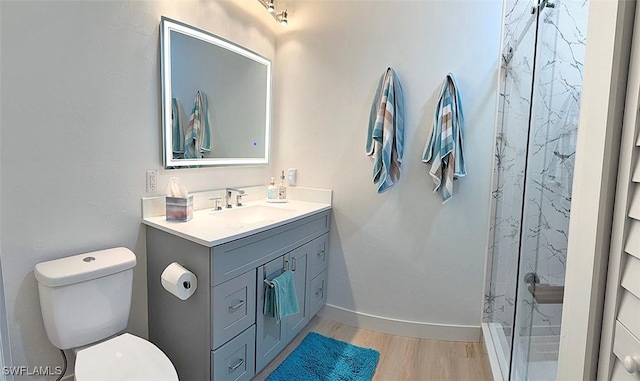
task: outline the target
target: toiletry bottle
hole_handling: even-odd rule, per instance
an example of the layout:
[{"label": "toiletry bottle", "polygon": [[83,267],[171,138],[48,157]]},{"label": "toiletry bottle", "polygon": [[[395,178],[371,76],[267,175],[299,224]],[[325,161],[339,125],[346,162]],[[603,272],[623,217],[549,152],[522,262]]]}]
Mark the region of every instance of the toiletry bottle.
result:
[{"label": "toiletry bottle", "polygon": [[278,197],[278,187],[275,186],[275,182],[274,177],[271,177],[271,179],[268,187],[267,188],[267,200],[276,200]]},{"label": "toiletry bottle", "polygon": [[284,182],[285,177],[284,172],[284,170],[282,170],[281,179],[281,181],[278,187],[278,199],[281,200],[286,200],[287,198],[287,188]]}]

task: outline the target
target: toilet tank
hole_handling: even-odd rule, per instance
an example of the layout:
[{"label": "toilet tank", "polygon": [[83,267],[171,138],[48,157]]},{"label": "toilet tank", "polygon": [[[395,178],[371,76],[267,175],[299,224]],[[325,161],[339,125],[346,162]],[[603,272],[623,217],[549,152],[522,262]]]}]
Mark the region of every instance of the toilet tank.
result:
[{"label": "toilet tank", "polygon": [[131,305],[133,268],[136,264],[136,257],[129,249],[121,247],[77,255],[40,263],[35,266],[34,273],[37,280],[42,314],[47,335],[52,344],[61,349],[75,348],[96,342],[123,331],[127,325]]}]

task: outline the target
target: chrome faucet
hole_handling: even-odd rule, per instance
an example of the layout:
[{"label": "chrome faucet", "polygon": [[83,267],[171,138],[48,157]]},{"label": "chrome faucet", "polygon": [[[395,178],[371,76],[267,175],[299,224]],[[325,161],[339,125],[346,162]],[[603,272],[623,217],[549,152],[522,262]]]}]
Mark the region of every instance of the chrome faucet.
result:
[{"label": "chrome faucet", "polygon": [[242,196],[246,195],[244,190],[242,190],[235,188],[226,188],[225,191],[225,204],[226,208],[232,208],[232,204],[231,206],[230,200],[232,196],[232,192],[234,191],[238,193],[236,197],[236,206],[242,206],[242,204],[241,200]]}]

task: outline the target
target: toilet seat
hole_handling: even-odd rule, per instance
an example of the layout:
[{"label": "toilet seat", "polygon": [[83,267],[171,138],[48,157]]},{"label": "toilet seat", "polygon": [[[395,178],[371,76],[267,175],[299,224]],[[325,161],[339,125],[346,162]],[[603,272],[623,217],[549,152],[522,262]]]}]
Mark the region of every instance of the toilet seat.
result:
[{"label": "toilet seat", "polygon": [[157,347],[148,341],[128,333],[125,333],[114,338],[78,351],[75,366],[75,379],[79,381],[110,380],[121,380],[178,381],[177,372],[168,357]]}]

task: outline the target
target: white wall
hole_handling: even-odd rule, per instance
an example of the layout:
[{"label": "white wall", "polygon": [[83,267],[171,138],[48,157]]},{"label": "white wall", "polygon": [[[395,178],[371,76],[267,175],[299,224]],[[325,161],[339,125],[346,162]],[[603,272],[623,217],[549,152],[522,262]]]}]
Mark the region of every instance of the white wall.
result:
[{"label": "white wall", "polygon": [[[427,336],[438,336],[431,324],[480,327],[487,231],[501,17],[501,1],[297,1],[291,13],[291,28],[278,38],[276,73],[278,77],[275,146],[279,152],[273,169],[298,167],[299,185],[334,189],[334,202],[329,279],[328,304],[350,313],[374,315],[373,319],[394,319],[415,322],[415,329],[404,332]],[[372,162],[364,153],[368,118],[375,87],[387,66],[395,67],[403,86],[406,109],[406,143],[402,177],[399,184],[386,193],[377,195],[371,179]],[[429,167],[420,162],[424,143],[430,130],[437,96],[445,76],[450,71],[456,76],[463,103],[466,121],[465,156],[469,175],[455,183],[454,199],[442,207],[440,195],[433,195]],[[390,327],[383,322],[377,329]]]},{"label": "white wall", "polygon": [[[145,231],[140,222],[141,214],[140,200],[145,194],[145,170],[159,168],[161,164],[159,61],[159,22],[162,15],[194,25],[235,41],[267,57],[275,57],[275,34],[271,19],[256,19],[253,10],[264,12],[259,4],[251,2],[166,0],[162,1],[86,1],[1,2],[0,34],[2,51],[1,124],[1,219],[3,223],[0,238],[11,351],[14,366],[55,366],[61,363],[60,355],[47,339],[42,321],[33,266],[38,262],[98,249],[122,245],[131,248],[139,258],[134,276],[134,294],[129,331],[142,336],[147,336]],[[170,175],[181,176],[190,190],[197,190],[265,183],[270,175],[269,167],[160,171],[159,189],[163,190]]]}]

